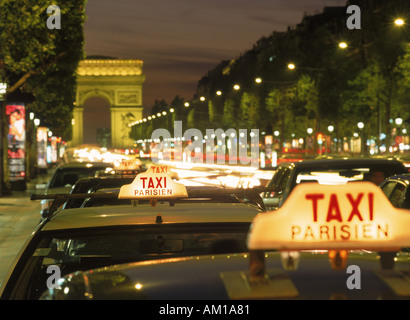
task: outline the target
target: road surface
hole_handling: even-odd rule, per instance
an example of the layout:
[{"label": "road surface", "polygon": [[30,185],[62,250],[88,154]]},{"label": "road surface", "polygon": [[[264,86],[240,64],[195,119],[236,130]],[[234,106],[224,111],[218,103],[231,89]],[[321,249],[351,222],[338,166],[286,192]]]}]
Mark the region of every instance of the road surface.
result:
[{"label": "road surface", "polygon": [[27,185],[27,191],[13,191],[12,195],[0,197],[0,283],[2,282],[7,272],[9,267],[22,246],[40,221],[40,205],[39,201],[34,201],[30,200],[30,194],[35,192],[35,183],[40,183],[48,180],[48,176],[40,176],[39,179],[33,181]]}]

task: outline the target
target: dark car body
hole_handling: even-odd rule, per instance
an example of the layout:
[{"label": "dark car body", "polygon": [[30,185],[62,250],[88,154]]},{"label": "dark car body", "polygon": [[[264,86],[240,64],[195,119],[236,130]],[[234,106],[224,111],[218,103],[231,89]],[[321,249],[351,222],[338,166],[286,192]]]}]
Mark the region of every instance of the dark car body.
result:
[{"label": "dark car body", "polygon": [[410,210],[395,208],[376,184],[369,182],[350,182],[339,185],[322,185],[314,183],[305,183],[296,186],[283,206],[274,211],[258,213],[253,219],[248,233],[246,253],[235,252],[157,260],[120,265],[72,273],[62,278],[59,287],[50,289],[42,295],[42,299],[74,299],[207,300],[291,299],[304,300],[353,299],[371,300],[388,299],[410,299],[410,254],[402,248],[410,247],[410,235],[407,228],[410,223]]},{"label": "dark car body", "polygon": [[[350,158],[348,159],[332,159],[306,160],[301,162],[289,163],[283,163],[278,166],[276,172],[267,186],[270,187],[279,187],[281,191],[274,193],[267,192],[263,196],[263,200],[266,206],[270,209],[276,209],[282,205],[297,184],[307,182],[318,182],[324,184],[344,183],[346,181],[370,181],[369,174],[372,171],[382,171],[386,177],[398,174],[408,173],[408,169],[399,161],[392,159],[370,159],[364,158],[354,159]],[[328,175],[330,179],[320,181],[319,175]]]},{"label": "dark car body", "polygon": [[[69,194],[76,194],[93,193],[99,190],[109,188],[118,188],[125,184],[131,183],[135,177],[117,175],[115,176],[107,176],[91,177],[83,178],[79,179],[69,192]],[[80,198],[81,199],[68,199],[64,205],[62,209],[75,208],[81,207],[85,200]],[[124,202],[117,199],[113,199],[114,202],[118,204]]]},{"label": "dark car body", "polygon": [[[58,166],[48,182],[45,186],[44,194],[57,194],[68,193],[71,189],[74,184],[80,179],[84,177],[92,177],[98,172],[107,168],[112,167],[112,164],[99,162],[98,163],[84,162],[71,162],[73,163],[68,163]],[[47,215],[51,205],[51,201],[45,199],[41,201],[41,214],[42,218]]]},{"label": "dark car body", "polygon": [[0,299],[37,299],[46,288],[46,280],[51,276],[47,272],[48,267],[56,265],[60,268],[62,277],[67,273],[126,262],[180,257],[223,252],[245,252],[247,232],[252,219],[259,211],[255,206],[239,203],[178,203],[173,206],[166,203],[153,207],[149,204],[130,205],[78,208],[60,210],[40,224],[27,241],[17,256],[0,290]]},{"label": "dark car body", "polygon": [[349,255],[349,264],[359,267],[361,271],[361,290],[352,290],[346,285],[351,275],[345,271],[332,270],[326,253],[313,251],[300,253],[297,270],[284,270],[280,252],[265,253],[267,277],[264,282],[252,284],[249,278],[249,254],[242,253],[180,258],[176,260],[165,260],[155,263],[138,263],[121,265],[84,272],[77,272],[64,278],[60,289],[51,290],[44,293],[41,299],[108,300],[128,299],[143,300],[246,300],[256,299],[335,300],[357,300],[409,299],[410,289],[400,290],[400,286],[391,286],[393,280],[400,281],[401,285],[405,284],[409,276],[400,272],[410,269],[409,254],[403,253],[396,256],[396,270],[382,270],[378,253],[358,252]]}]

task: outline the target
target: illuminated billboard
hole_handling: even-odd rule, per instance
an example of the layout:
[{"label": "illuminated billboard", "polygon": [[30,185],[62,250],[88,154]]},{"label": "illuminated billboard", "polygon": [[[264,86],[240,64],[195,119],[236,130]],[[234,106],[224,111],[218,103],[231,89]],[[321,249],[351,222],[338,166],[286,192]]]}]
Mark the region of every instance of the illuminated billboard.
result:
[{"label": "illuminated billboard", "polygon": [[6,115],[8,123],[8,130],[7,134],[8,144],[8,155],[9,173],[10,181],[13,182],[14,181],[25,180],[25,154],[26,134],[25,111],[25,106],[22,104],[11,104],[6,106]]}]

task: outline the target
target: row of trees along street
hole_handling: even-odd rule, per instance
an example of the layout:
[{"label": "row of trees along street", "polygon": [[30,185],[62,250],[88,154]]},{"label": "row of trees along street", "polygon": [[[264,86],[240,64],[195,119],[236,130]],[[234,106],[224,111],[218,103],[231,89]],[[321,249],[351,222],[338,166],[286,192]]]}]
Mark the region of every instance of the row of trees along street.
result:
[{"label": "row of trees along street", "polygon": [[[0,140],[2,153],[0,157],[0,195],[10,192],[10,183],[8,175],[7,146],[7,124],[4,107],[8,103],[24,103],[26,110],[27,133],[26,150],[32,152],[26,152],[26,178],[31,180],[36,174],[36,149],[31,146],[36,143],[36,137],[28,117],[29,113],[34,113],[36,118],[40,119],[41,125],[47,127],[53,131],[55,135],[67,140],[71,139],[71,122],[76,86],[76,72],[79,61],[84,58],[84,39],[83,24],[85,20],[85,6],[86,0],[70,1],[56,0],[52,2],[44,0],[32,0],[28,1],[0,1],[0,82],[7,84],[7,90],[1,102],[1,113]],[[64,23],[63,28],[47,28],[47,20],[52,19],[57,21],[52,14],[57,14]],[[52,4],[58,6],[60,11],[47,13],[47,8]]]},{"label": "row of trees along street", "polygon": [[[366,138],[374,138],[378,146],[385,145],[388,153],[392,140],[392,119],[399,117],[404,118],[403,126],[408,126],[410,117],[410,38],[410,7],[410,2],[406,0],[385,1],[381,0],[347,1],[346,7],[328,7],[320,14],[305,16],[300,23],[284,32],[273,32],[270,36],[259,39],[252,48],[236,58],[219,64],[198,82],[196,94],[186,107],[186,100],[177,96],[170,104],[158,100],[152,110],[152,115],[173,109],[172,118],[161,117],[134,125],[132,131],[133,139],[149,139],[153,130],[157,128],[167,128],[171,133],[173,120],[183,120],[184,129],[197,128],[205,132],[206,128],[260,129],[268,134],[278,131],[281,144],[293,137],[306,137],[306,128],[313,128],[313,134],[321,132],[327,134],[328,125],[334,128],[333,136],[340,142],[345,137],[351,138],[358,130],[357,125],[360,121],[365,124],[360,134]],[[349,29],[346,24],[349,14],[345,11],[349,5],[358,5],[360,9],[360,29]],[[293,62],[293,70],[287,67]]]}]

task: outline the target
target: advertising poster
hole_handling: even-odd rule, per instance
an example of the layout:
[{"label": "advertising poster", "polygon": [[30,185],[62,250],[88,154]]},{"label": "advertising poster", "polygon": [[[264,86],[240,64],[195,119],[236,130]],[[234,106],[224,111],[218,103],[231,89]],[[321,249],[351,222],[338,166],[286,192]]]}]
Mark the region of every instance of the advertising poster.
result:
[{"label": "advertising poster", "polygon": [[10,182],[14,181],[25,180],[25,146],[26,138],[25,109],[24,105],[20,104],[14,105],[6,105],[6,113],[8,128],[8,132],[7,136],[8,140],[8,158]]},{"label": "advertising poster", "polygon": [[37,130],[37,149],[38,159],[37,163],[39,169],[46,169],[47,167],[47,128],[45,127],[38,127]]},{"label": "advertising poster", "polygon": [[57,145],[57,141],[55,136],[51,137],[51,143],[50,141],[51,147],[51,161],[52,163],[56,163],[58,159],[57,157],[58,155]]}]

